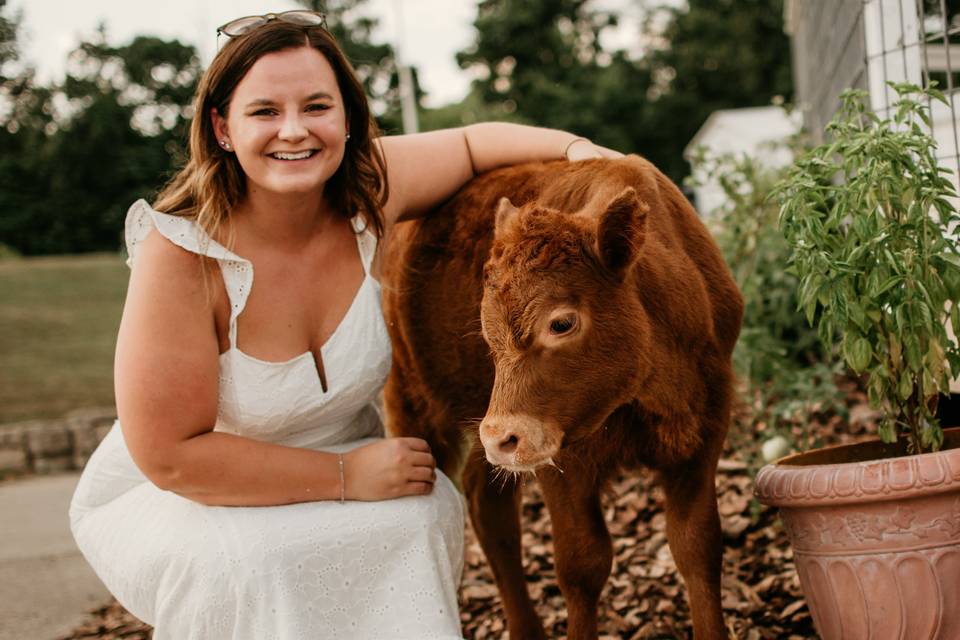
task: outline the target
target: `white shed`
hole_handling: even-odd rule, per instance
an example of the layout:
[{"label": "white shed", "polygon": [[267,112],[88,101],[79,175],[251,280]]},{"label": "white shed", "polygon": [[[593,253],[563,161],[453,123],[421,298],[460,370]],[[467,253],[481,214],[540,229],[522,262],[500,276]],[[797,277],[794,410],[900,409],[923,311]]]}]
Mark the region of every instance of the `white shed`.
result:
[{"label": "white shed", "polygon": [[[684,157],[690,162],[698,148],[704,147],[710,156],[731,154],[739,156],[745,154],[769,167],[783,166],[792,162],[792,153],[781,143],[801,129],[801,119],[798,113],[789,116],[783,108],[776,106],[767,106],[714,111],[707,119],[684,150]],[[702,217],[709,218],[724,200],[723,192],[716,181],[704,181],[703,168],[693,165],[692,174],[698,186],[693,189],[696,208]]]}]

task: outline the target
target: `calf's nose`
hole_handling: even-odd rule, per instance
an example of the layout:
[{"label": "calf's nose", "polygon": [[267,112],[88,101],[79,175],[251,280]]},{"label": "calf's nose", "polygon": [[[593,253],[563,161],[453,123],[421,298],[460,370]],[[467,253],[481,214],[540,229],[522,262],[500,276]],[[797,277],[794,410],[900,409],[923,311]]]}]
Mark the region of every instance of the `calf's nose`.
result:
[{"label": "calf's nose", "polygon": [[509,433],[502,438],[501,438],[497,445],[499,452],[506,454],[511,454],[516,450],[520,439],[515,434]]},{"label": "calf's nose", "polygon": [[480,436],[489,461],[494,464],[512,464],[521,439],[517,431],[504,421],[487,419],[480,424]]}]

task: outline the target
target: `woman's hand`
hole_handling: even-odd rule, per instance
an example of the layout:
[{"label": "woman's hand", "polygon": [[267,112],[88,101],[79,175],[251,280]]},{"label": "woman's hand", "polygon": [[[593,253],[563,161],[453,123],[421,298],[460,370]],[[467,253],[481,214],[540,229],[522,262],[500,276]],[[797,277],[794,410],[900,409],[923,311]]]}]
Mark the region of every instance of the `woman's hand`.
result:
[{"label": "woman's hand", "polygon": [[343,454],[344,466],[345,498],[353,500],[371,501],[389,499],[410,495],[420,495],[430,493],[436,480],[435,461],[425,440],[411,437],[386,438]]},{"label": "woman's hand", "polygon": [[577,138],[567,146],[565,153],[566,157],[569,161],[573,161],[596,158],[622,158],[624,154],[608,148],[596,145],[586,138]]}]

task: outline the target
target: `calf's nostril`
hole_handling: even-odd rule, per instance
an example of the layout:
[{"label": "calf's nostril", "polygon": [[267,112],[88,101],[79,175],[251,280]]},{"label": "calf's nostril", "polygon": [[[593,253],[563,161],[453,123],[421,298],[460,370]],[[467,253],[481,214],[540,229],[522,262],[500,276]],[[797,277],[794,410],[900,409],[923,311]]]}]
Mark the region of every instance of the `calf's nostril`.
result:
[{"label": "calf's nostril", "polygon": [[509,454],[514,452],[517,448],[519,440],[516,436],[512,434],[502,440],[499,444],[499,449],[502,453]]}]

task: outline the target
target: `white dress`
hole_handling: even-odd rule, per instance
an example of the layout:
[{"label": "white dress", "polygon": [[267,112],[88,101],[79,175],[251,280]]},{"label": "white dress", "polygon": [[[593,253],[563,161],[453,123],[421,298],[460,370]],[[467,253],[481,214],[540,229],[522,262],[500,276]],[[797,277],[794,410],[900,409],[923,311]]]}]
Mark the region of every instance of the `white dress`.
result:
[{"label": "white dress", "polygon": [[[115,424],[85,467],[70,508],[71,527],[77,544],[105,585],[130,612],[155,627],[155,640],[258,640],[398,638],[416,640],[461,638],[456,593],[462,571],[464,511],[461,495],[439,469],[432,494],[377,502],[317,502],[265,507],[211,507],[156,488],[138,469],[127,450],[119,424]],[[310,352],[284,362],[266,362],[244,354],[237,347],[237,321],[254,281],[252,264],[210,239],[192,220],[155,212],[142,200],[133,204],[126,219],[126,239],[132,267],[140,244],[153,228],[180,247],[218,260],[230,300],[229,349],[220,356],[219,405],[215,429],[275,443],[331,451],[345,451],[383,436],[375,401],[390,367],[390,344],[380,310],[379,285],[369,271],[377,240],[354,219],[365,278],[342,322],[321,349],[329,388],[324,392]]]}]

